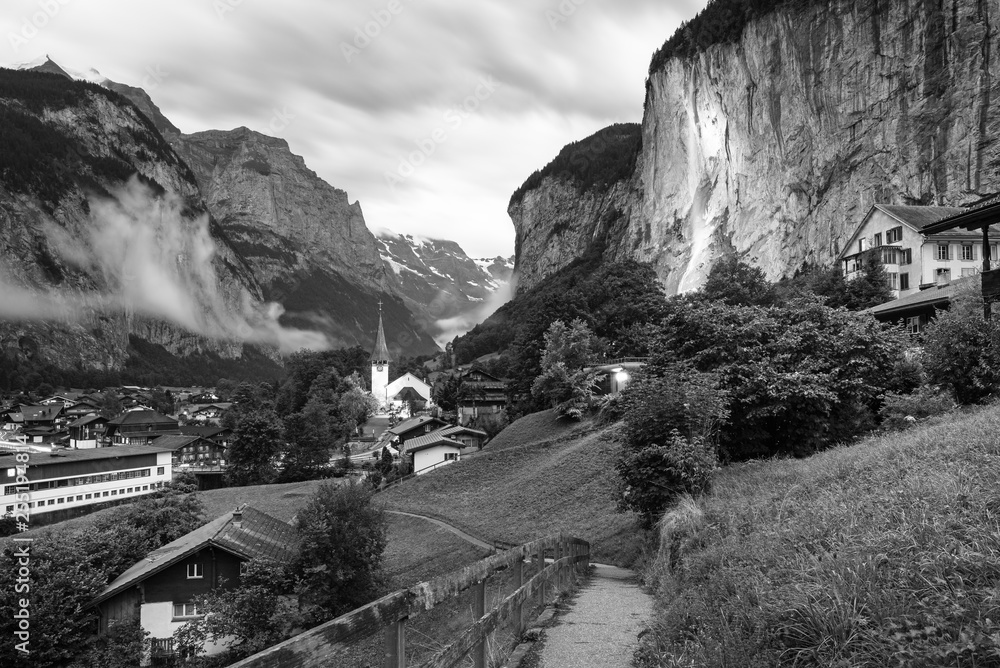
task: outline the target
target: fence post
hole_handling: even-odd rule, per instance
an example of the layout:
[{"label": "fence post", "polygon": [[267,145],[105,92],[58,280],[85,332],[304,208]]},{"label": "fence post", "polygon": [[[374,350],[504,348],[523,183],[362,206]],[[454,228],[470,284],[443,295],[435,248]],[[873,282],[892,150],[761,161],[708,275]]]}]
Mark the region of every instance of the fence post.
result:
[{"label": "fence post", "polygon": [[[514,628],[515,632],[515,638],[520,639],[524,629],[524,600],[522,599],[515,612]],[[516,562],[514,569],[514,584],[515,590],[520,589],[524,583],[524,561],[523,557]]]},{"label": "fence post", "polygon": [[[535,561],[538,568],[538,574],[544,569],[544,548],[540,545],[537,550],[537,554],[535,556]],[[538,603],[540,607],[544,609],[545,601],[545,583],[543,578],[538,589]]]},{"label": "fence post", "polygon": [[406,668],[405,647],[405,619],[402,619],[388,625],[385,631],[385,640],[386,648],[384,668]]},{"label": "fence post", "polygon": [[[473,612],[474,622],[485,616],[486,587],[486,581],[485,579],[474,585],[475,595],[475,599]],[[472,650],[475,668],[486,668],[487,635]]]}]

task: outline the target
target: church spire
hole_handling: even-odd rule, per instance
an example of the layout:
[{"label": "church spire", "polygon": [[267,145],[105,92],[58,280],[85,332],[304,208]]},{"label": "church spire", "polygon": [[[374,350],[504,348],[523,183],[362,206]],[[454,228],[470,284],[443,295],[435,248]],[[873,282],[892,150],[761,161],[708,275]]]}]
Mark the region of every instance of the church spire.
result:
[{"label": "church spire", "polygon": [[379,303],[379,318],[377,334],[375,346],[372,353],[371,359],[372,363],[387,364],[390,360],[389,353],[387,347],[383,326],[382,315],[382,302],[380,298]]}]

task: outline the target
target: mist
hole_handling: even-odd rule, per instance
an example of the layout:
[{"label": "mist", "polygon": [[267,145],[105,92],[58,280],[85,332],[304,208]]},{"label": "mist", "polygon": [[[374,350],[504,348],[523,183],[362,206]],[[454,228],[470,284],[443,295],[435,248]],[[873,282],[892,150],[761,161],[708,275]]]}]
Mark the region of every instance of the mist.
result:
[{"label": "mist", "polygon": [[454,317],[437,320],[435,324],[439,331],[434,337],[436,343],[443,348],[449,342],[455,338],[464,334],[480,323],[484,321],[512,298],[515,285],[513,281],[501,283],[496,291],[480,305],[471,311]]},{"label": "mist", "polygon": [[77,303],[68,303],[63,292],[49,291],[40,294],[8,285],[0,276],[0,286],[4,291],[0,316],[11,319],[78,321],[88,310],[122,312],[162,319],[191,333],[211,338],[276,346],[283,355],[305,348],[319,350],[331,348],[331,341],[323,332],[284,327],[278,320],[285,309],[278,303],[258,303],[240,286],[222,286],[213,263],[218,249],[209,231],[208,214],[192,219],[184,215],[184,202],[172,193],[157,195],[134,178],[107,198],[90,199],[90,224],[82,236],[73,235],[51,223],[44,228],[50,247],[65,263],[100,279],[101,290],[79,293]]}]

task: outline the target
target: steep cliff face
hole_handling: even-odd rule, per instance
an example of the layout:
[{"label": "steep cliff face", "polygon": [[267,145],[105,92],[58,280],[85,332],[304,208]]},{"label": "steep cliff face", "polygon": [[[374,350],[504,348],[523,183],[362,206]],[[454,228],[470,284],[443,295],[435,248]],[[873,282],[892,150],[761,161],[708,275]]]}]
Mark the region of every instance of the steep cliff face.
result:
[{"label": "steep cliff face", "polygon": [[511,198],[508,210],[515,227],[515,274],[518,292],[530,288],[579,257],[593,252],[614,260],[627,252],[620,246],[640,194],[635,190],[633,176],[637,157],[641,148],[641,128],[634,123],[609,127],[585,139],[565,147],[550,164],[533,174]]},{"label": "steep cliff face", "polygon": [[[286,310],[281,321],[295,326],[316,328],[332,336],[338,345],[371,345],[374,341],[378,314],[376,303],[382,293],[401,294],[396,275],[385,270],[376,239],[366,226],[359,202],[350,203],[347,193],[328,184],[307,167],[301,157],[293,154],[285,141],[239,127],[231,131],[209,131],[188,135],[168,135],[173,146],[192,168],[209,207],[224,236],[252,268],[254,275],[263,287],[264,298],[281,303]],[[417,324],[399,296],[383,304],[385,324],[395,354],[429,353],[438,350],[430,336]]]},{"label": "steep cliff face", "polygon": [[775,278],[808,262],[830,262],[873,202],[963,205],[1000,190],[999,162],[993,157],[1000,116],[989,108],[1000,92],[991,73],[998,68],[994,8],[986,3],[957,0],[946,5],[915,0],[872,3],[844,0],[809,7],[781,8],[748,23],[737,40],[685,57],[658,58],[649,78],[642,130],[642,149],[633,178],[632,214],[623,235],[611,244],[638,260],[651,261],[669,293],[694,289],[702,283],[715,258],[728,253],[741,255]]},{"label": "steep cliff face", "polygon": [[98,86],[65,81],[56,75],[0,70],[0,106],[5,120],[0,132],[0,251],[0,344],[9,356],[34,358],[61,368],[121,369],[126,360],[129,334],[136,335],[179,354],[197,351],[232,357],[241,353],[237,327],[243,324],[243,306],[260,298],[260,289],[224,240],[214,238],[193,175],[138,109]]}]

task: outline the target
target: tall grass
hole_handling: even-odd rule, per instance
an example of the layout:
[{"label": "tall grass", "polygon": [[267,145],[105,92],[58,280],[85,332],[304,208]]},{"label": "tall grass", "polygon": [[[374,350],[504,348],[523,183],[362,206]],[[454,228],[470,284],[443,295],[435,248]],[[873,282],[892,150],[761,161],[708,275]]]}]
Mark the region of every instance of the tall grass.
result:
[{"label": "tall grass", "polygon": [[683,501],[662,520],[660,553],[646,574],[655,582],[661,607],[657,626],[640,652],[641,666],[1000,666],[1000,409],[990,408],[898,434],[871,439],[806,459],[757,462],[728,467],[719,474],[711,495]]}]

